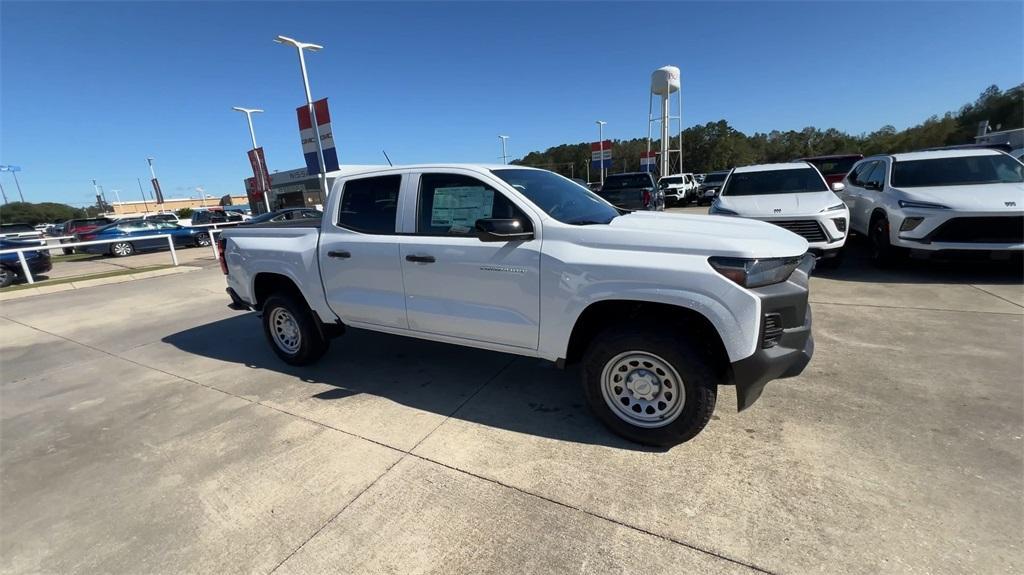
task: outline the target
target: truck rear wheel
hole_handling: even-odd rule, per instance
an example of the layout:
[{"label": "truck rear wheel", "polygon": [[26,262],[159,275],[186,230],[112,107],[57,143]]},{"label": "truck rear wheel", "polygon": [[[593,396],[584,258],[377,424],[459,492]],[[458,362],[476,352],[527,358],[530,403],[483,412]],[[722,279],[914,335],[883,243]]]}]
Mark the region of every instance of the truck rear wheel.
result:
[{"label": "truck rear wheel", "polygon": [[642,444],[656,446],[672,446],[691,440],[706,426],[714,410],[717,394],[718,377],[710,358],[699,352],[697,347],[679,335],[663,329],[627,329],[613,328],[599,334],[585,353],[581,370],[584,392],[590,408],[603,423],[620,436]]},{"label": "truck rear wheel", "polygon": [[268,297],[262,308],[264,331],[270,345],[281,360],[291,365],[299,366],[312,364],[320,358],[327,350],[329,343],[318,328],[315,317],[305,304],[296,300],[293,296],[282,294]]}]

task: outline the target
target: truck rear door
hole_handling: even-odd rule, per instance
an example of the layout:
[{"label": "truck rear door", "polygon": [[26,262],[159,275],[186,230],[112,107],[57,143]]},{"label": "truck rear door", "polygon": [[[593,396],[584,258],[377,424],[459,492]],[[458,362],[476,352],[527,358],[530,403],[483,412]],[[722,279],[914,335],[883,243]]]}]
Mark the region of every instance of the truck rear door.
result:
[{"label": "truck rear door", "polygon": [[342,193],[337,208],[329,210],[322,223],[318,257],[326,299],[332,310],[345,322],[358,322],[389,327],[408,328],[397,228],[398,200],[403,176],[398,173],[350,178],[337,193]]}]

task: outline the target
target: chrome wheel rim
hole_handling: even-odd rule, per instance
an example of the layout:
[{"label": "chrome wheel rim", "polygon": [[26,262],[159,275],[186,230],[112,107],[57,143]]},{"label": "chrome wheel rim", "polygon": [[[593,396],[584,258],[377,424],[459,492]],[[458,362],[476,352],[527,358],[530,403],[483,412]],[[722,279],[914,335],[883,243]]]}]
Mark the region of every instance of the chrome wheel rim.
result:
[{"label": "chrome wheel rim", "polygon": [[210,241],[208,236],[204,235],[199,235],[197,239],[197,243],[201,246],[208,246],[210,245]]},{"label": "chrome wheel rim", "polygon": [[276,345],[283,351],[291,355],[297,353],[301,344],[301,337],[298,325],[294,317],[288,310],[281,308],[275,308],[271,313],[269,320],[270,322],[270,331]]},{"label": "chrome wheel rim", "polygon": [[130,244],[124,243],[117,243],[112,246],[112,249],[116,255],[121,256],[126,256],[132,253],[132,248]]},{"label": "chrome wheel rim", "polygon": [[678,418],[685,404],[685,392],[682,380],[678,373],[668,362],[656,355],[641,351],[628,351],[619,354],[609,360],[602,371],[602,394],[606,403],[617,417],[637,427],[652,428],[663,427]]}]

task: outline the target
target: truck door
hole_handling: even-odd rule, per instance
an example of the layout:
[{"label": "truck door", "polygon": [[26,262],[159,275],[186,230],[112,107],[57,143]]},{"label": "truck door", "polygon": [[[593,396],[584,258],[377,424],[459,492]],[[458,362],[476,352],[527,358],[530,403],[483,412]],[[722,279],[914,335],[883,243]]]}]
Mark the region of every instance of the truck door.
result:
[{"label": "truck door", "polygon": [[480,241],[474,230],[476,220],[490,218],[519,219],[524,229],[539,234],[539,224],[513,199],[500,191],[502,185],[496,181],[484,181],[481,176],[452,170],[420,173],[416,204],[409,204],[412,217],[407,219],[400,250],[406,296],[406,309],[411,330],[532,349],[537,349],[539,330],[539,294],[540,240],[489,242]]},{"label": "truck door", "polygon": [[359,322],[389,327],[408,328],[399,251],[399,237],[396,233],[399,193],[403,177],[400,173],[347,179],[340,190],[339,210],[323,220],[318,255],[322,279],[327,301],[334,312],[346,322]]}]

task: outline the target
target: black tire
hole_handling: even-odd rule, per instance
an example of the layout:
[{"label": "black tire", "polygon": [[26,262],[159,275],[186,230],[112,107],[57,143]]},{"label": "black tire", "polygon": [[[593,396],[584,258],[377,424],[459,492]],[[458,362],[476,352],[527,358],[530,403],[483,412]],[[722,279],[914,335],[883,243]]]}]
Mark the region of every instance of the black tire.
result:
[{"label": "black tire", "polygon": [[869,228],[869,241],[872,261],[879,267],[890,267],[900,262],[903,258],[905,254],[904,250],[891,245],[889,225],[888,219],[884,215],[878,214],[872,218]]},{"label": "black tire", "polygon": [[113,257],[126,257],[134,254],[136,251],[132,243],[128,242],[119,242],[111,244],[109,252]]},{"label": "black tire", "polygon": [[61,252],[65,255],[71,255],[75,253],[75,249],[73,248],[63,248]]},{"label": "black tire", "polygon": [[[302,366],[314,363],[327,351],[329,344],[317,323],[316,318],[306,304],[290,294],[277,294],[269,297],[264,304],[262,310],[263,328],[269,344],[280,359],[286,363],[296,366]],[[294,329],[295,341],[293,346],[288,345],[291,340],[289,330]],[[286,323],[292,321],[293,325],[282,328],[279,322]],[[277,329],[284,329],[283,333]]]},{"label": "black tire", "polygon": [[[616,434],[640,444],[665,447],[683,443],[695,437],[708,423],[714,410],[720,378],[711,358],[696,345],[680,334],[658,327],[645,328],[611,328],[598,335],[591,343],[584,355],[581,370],[582,385],[589,407],[602,422]],[[684,402],[676,408],[674,418],[667,424],[648,422],[659,427],[647,427],[628,421],[622,413],[636,411],[639,417],[658,418],[658,414],[647,415],[635,409],[642,402],[629,394],[633,392],[625,388],[620,396],[616,390],[631,384],[627,383],[638,372],[657,377],[657,392],[641,388],[637,391],[655,393],[645,409],[650,414],[653,406],[664,404],[672,390],[682,388]],[[605,396],[605,370],[612,378],[618,375],[623,366],[629,370],[619,387],[609,380],[608,400]],[[647,365],[642,358],[645,354],[655,360],[655,366]],[[659,360],[669,366],[668,375],[656,365]],[[631,365],[634,357],[640,358],[634,368],[622,365],[623,360]],[[621,408],[611,406],[616,399],[625,406]],[[638,357],[629,352],[640,352]]]},{"label": "black tire", "polygon": [[198,247],[209,247],[211,244],[209,235],[205,233],[201,233],[195,235],[195,245]]},{"label": "black tire", "polygon": [[17,276],[17,273],[10,269],[4,266],[0,266],[0,288],[8,287],[13,284]]}]

